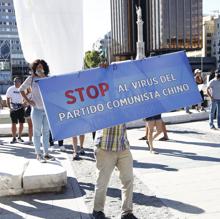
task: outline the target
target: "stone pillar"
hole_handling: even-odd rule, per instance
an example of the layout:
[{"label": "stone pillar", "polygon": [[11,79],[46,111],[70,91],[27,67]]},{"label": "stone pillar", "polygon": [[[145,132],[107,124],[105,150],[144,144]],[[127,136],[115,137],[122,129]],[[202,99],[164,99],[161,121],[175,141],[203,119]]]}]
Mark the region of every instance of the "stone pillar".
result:
[{"label": "stone pillar", "polygon": [[136,7],[137,19],[137,26],[138,40],[136,44],[137,49],[136,60],[142,59],[145,58],[145,44],[143,40],[143,23],[144,23],[142,19],[142,15],[141,8],[140,6],[138,7]]}]

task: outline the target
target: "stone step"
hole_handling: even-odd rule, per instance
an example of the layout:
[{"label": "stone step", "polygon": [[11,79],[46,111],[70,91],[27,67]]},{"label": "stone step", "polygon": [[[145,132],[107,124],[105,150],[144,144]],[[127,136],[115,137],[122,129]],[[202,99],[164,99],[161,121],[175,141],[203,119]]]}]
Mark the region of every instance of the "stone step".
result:
[{"label": "stone step", "polygon": [[67,184],[67,172],[58,160],[53,161],[49,161],[46,163],[41,163],[35,159],[27,159],[15,157],[8,157],[7,156],[1,160],[0,171],[0,196],[7,196],[24,194],[44,192],[56,192],[61,191],[63,187]]},{"label": "stone step", "polygon": [[2,160],[1,158],[0,173],[0,182],[1,180],[0,187],[0,196],[19,195],[23,193],[22,181],[23,175],[24,172],[27,166],[29,161],[27,159],[21,158],[15,158],[7,157],[7,154]]},{"label": "stone step", "polygon": [[39,161],[35,160],[30,160],[30,161],[24,173],[23,178],[23,190],[25,194],[29,193],[44,192],[50,192],[57,191],[55,192],[61,191],[63,186],[67,185],[67,174],[66,170],[62,167],[61,163],[57,160],[53,161],[47,161],[47,163],[40,163]]}]

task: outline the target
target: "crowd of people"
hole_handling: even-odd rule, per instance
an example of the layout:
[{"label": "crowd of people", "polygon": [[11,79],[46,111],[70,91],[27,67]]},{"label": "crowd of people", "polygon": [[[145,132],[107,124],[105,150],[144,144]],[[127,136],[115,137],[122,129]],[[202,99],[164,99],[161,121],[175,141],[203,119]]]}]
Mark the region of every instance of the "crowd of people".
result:
[{"label": "crowd of people", "polygon": [[[53,146],[54,144],[50,130],[42,100],[37,82],[37,79],[47,77],[49,73],[49,67],[44,60],[36,60],[30,65],[31,71],[31,75],[22,83],[21,79],[17,77],[14,78],[14,85],[8,88],[7,93],[6,91],[7,105],[10,110],[10,116],[12,125],[11,127],[12,137],[11,144],[19,142],[24,143],[24,140],[22,139],[23,125],[26,119],[28,125],[28,130],[29,140],[26,144],[34,145],[37,160],[44,164],[48,160],[54,160],[55,158],[49,154],[49,146]],[[80,149],[78,152],[77,141],[77,136],[73,137],[73,160],[79,160],[79,154],[84,155],[85,153],[83,147],[84,139],[84,135],[80,135]],[[59,140],[58,144],[62,152],[66,151],[65,147],[63,144],[63,140]],[[17,125],[19,122],[18,131],[17,133]],[[43,147],[43,151],[41,151],[41,144]]]},{"label": "crowd of people", "polygon": [[[29,139],[28,144],[32,144],[32,135],[33,137],[33,144],[35,148],[36,157],[39,162],[44,163],[48,160],[54,160],[55,158],[49,154],[49,145],[53,147],[54,143],[49,127],[45,111],[37,82],[38,79],[47,77],[49,73],[49,67],[44,60],[35,60],[31,65],[31,75],[22,83],[20,78],[14,78],[14,85],[9,88],[6,93],[7,101],[7,105],[10,110],[10,114],[12,125],[12,139],[11,144],[18,142],[25,142],[22,138],[23,125],[26,117],[28,125]],[[95,150],[96,166],[98,174],[95,190],[94,209],[92,214],[95,219],[105,219],[104,209],[106,193],[109,180],[114,168],[117,167],[120,173],[120,178],[122,185],[122,208],[121,219],[137,219],[132,212],[133,184],[133,161],[131,153],[129,149],[129,143],[127,137],[125,124],[113,127],[104,129],[93,133],[93,137],[95,144]],[[85,136],[80,134],[79,139],[80,144],[78,148],[78,136],[72,137],[73,153],[73,160],[78,160],[80,155],[85,155],[85,151],[83,147]],[[64,152],[66,149],[63,144],[63,140],[59,140],[58,143],[60,150]],[[17,124],[19,123],[18,138],[17,135]],[[41,144],[43,147],[43,151],[41,151]]]},{"label": "crowd of people", "polygon": [[[35,60],[31,65],[31,74],[23,83],[19,77],[14,78],[14,85],[9,88],[6,93],[7,105],[10,110],[12,139],[11,144],[18,142],[24,143],[22,137],[23,125],[26,119],[28,125],[29,141],[25,143],[34,145],[37,160],[43,164],[48,160],[54,160],[55,158],[49,154],[49,146],[54,146],[54,141],[51,134],[42,100],[37,82],[41,78],[49,77],[49,67],[44,60]],[[105,219],[104,209],[107,186],[114,168],[117,167],[122,186],[122,196],[121,219],[137,219],[132,212],[133,182],[133,161],[127,137],[126,128],[125,124],[121,124],[113,127],[103,129],[93,133],[94,147],[94,153],[96,161],[97,176],[97,180],[95,188],[95,193],[93,213],[94,218]],[[211,100],[209,118],[209,124],[211,129],[216,129],[214,122],[215,114],[217,118],[217,127],[220,128],[220,71],[216,70],[214,74],[214,78],[211,78],[207,86],[207,94]],[[158,140],[163,141],[169,140],[165,124],[162,119],[161,114],[146,118],[146,134],[139,140],[146,140],[147,145],[151,153],[156,154],[157,152],[153,145],[153,140],[163,133],[163,136]],[[84,135],[72,137],[73,155],[73,160],[79,160],[81,155],[85,155],[85,151],[83,146],[85,137]],[[194,78],[200,92],[203,102],[200,104],[196,105],[196,109],[201,111],[205,110],[204,99],[204,82],[199,69],[194,70]],[[66,151],[63,140],[59,140],[58,144],[62,152]],[[43,147],[43,151],[41,151],[41,144]],[[78,145],[78,137],[79,139],[79,148]],[[189,113],[189,106],[187,110]]]}]

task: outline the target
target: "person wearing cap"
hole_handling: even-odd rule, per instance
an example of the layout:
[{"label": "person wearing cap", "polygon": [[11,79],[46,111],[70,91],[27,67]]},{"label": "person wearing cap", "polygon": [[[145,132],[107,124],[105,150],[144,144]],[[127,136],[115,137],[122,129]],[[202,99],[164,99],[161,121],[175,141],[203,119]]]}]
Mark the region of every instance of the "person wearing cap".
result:
[{"label": "person wearing cap", "polygon": [[[19,89],[21,85],[21,79],[17,77],[15,77],[13,81],[14,83],[14,85],[8,88],[7,93],[6,91],[7,105],[10,110],[10,116],[12,124],[11,128],[12,134],[12,140],[10,143],[12,144],[17,142],[24,142],[22,138],[21,138],[23,130],[23,123],[25,122],[24,113],[23,100],[21,95],[19,91]],[[19,122],[18,137],[16,140],[17,132],[17,125]]]},{"label": "person wearing cap", "polygon": [[215,71],[215,78],[211,80],[208,84],[207,89],[207,93],[211,100],[210,109],[209,120],[209,124],[211,129],[216,129],[215,125],[214,127],[214,122],[215,110],[217,113],[216,112],[217,118],[217,127],[220,128],[220,69],[219,69]]},{"label": "person wearing cap", "polygon": [[201,75],[201,70],[199,69],[195,69],[194,73],[194,77],[196,84],[197,82],[198,88],[199,89],[203,102],[201,104],[197,104],[196,107],[197,110],[200,111],[198,110],[204,111],[204,98],[203,87],[204,83],[203,79]]}]

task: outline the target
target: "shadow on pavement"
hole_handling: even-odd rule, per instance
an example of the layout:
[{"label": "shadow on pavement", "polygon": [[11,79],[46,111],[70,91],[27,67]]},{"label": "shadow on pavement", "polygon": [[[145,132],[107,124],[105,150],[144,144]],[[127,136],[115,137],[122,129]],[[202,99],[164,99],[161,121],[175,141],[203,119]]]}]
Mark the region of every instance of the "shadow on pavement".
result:
[{"label": "shadow on pavement", "polygon": [[181,143],[182,144],[189,145],[187,144],[192,145],[200,146],[209,147],[219,147],[220,149],[220,143],[215,143],[201,142],[191,142],[187,141],[173,140],[172,142]]},{"label": "shadow on pavement", "polygon": [[153,169],[160,169],[166,171],[177,171],[179,170],[175,168],[171,168],[166,165],[151,163],[147,163],[139,162],[136,160],[133,161],[133,166],[134,168],[138,168]]},{"label": "shadow on pavement", "polygon": [[220,158],[211,157],[207,156],[204,156],[198,155],[195,153],[184,152],[180,150],[163,149],[159,148],[161,149],[156,148],[157,152],[160,152],[158,153],[164,155],[168,156],[172,156],[176,157],[187,158],[192,160],[203,161],[216,162],[220,162]]},{"label": "shadow on pavement", "polygon": [[167,130],[168,134],[170,132],[178,134],[193,134],[200,135],[204,135],[204,133],[190,130],[191,131],[185,130]]},{"label": "shadow on pavement", "polygon": [[20,214],[27,214],[35,217],[51,219],[76,218],[84,218],[87,214],[77,211],[71,209],[72,206],[77,205],[70,202],[77,202],[77,198],[83,195],[79,193],[76,193],[74,187],[77,182],[75,178],[68,177],[68,184],[66,188],[61,192],[47,193],[43,193],[27,195],[16,196],[6,197],[0,197],[0,218],[14,218],[19,219],[24,217],[16,214],[19,210]]},{"label": "shadow on pavement", "polygon": [[3,145],[5,142],[4,141],[0,139],[0,145]]},{"label": "shadow on pavement", "polygon": [[[178,157],[191,159],[192,160],[203,161],[216,162],[220,162],[220,158],[218,158],[206,156],[197,155],[196,153],[181,151],[183,150],[177,150],[161,148],[155,148],[155,151],[162,155]],[[220,146],[217,142],[216,144],[212,143],[191,142],[187,142],[175,140],[169,140],[169,142],[171,142],[176,143],[174,142],[181,143],[187,145],[187,144],[192,145],[202,146],[209,147],[219,147],[220,149]],[[149,167],[148,164],[150,163],[140,163],[136,164],[135,163],[133,164],[137,166],[133,166],[139,168],[157,168],[155,167]],[[139,150],[148,151],[148,148],[146,144],[146,147],[136,146],[130,146],[131,150]],[[137,165],[139,164],[139,166]],[[186,148],[187,150],[187,147]]]},{"label": "shadow on pavement", "polygon": [[86,194],[85,190],[94,191],[95,185],[93,183],[89,183],[79,182],[79,184],[81,191],[83,195]]},{"label": "shadow on pavement", "polygon": [[30,198],[23,200],[25,201],[21,201],[17,199],[10,198],[6,201],[4,201],[4,205],[8,207],[13,209],[12,211],[1,209],[0,214],[0,218],[23,218],[25,217],[19,215],[19,214],[20,213],[16,214],[16,211],[36,217],[43,218],[52,219],[57,218],[55,219],[72,218],[83,218],[83,216],[88,214],[83,213],[79,211],[72,210],[67,208],[54,205],[42,202],[42,199],[28,197]]},{"label": "shadow on pavement", "polygon": [[[148,196],[144,194],[135,192],[133,194],[133,203],[137,204],[138,205],[143,205],[151,207],[151,206],[154,207],[160,208],[161,207],[167,207],[178,210],[178,211],[186,213],[196,214],[200,214],[204,212],[204,210],[198,207],[185,203],[173,200],[162,198],[161,198],[154,196]],[[113,188],[109,187],[107,191],[107,196],[109,196],[115,198],[121,199],[121,190],[116,188]],[[87,190],[94,191],[94,184],[90,183],[86,183],[80,182],[79,184],[85,195],[85,191],[83,190]]]},{"label": "shadow on pavement", "polygon": [[23,157],[31,159],[36,157],[34,149],[34,146],[26,146],[25,144],[25,147],[20,144],[13,144],[5,143],[2,145],[0,145],[0,153],[2,153],[14,155],[21,157]]},{"label": "shadow on pavement", "polygon": [[[79,155],[80,157],[79,161],[80,160],[85,160],[95,162],[94,151],[93,149],[88,148],[84,148],[85,154],[86,155]],[[66,153],[69,154],[70,157],[73,153],[72,146],[73,145],[68,145],[66,146],[65,144],[66,149],[67,149]]]},{"label": "shadow on pavement", "polygon": [[140,150],[149,151],[148,147],[146,143],[146,140],[145,142],[146,146],[145,147],[139,146],[130,146],[130,149],[133,150]]},{"label": "shadow on pavement", "polygon": [[[23,157],[29,159],[34,159],[36,158],[35,149],[33,145],[27,145],[19,143],[20,144],[14,143],[16,144],[5,143],[5,141],[3,145],[0,145],[0,153],[4,154],[3,153],[11,155],[15,155],[17,157]],[[49,151],[49,153],[54,155],[56,154],[60,154],[60,152],[53,151]],[[65,159],[64,157],[60,157],[59,160]]]},{"label": "shadow on pavement", "polygon": [[16,219],[14,218],[19,219],[23,219],[24,217],[13,212],[11,212],[2,208],[0,208],[0,218],[2,219],[6,218],[5,219],[9,218],[14,219],[12,218]]}]

